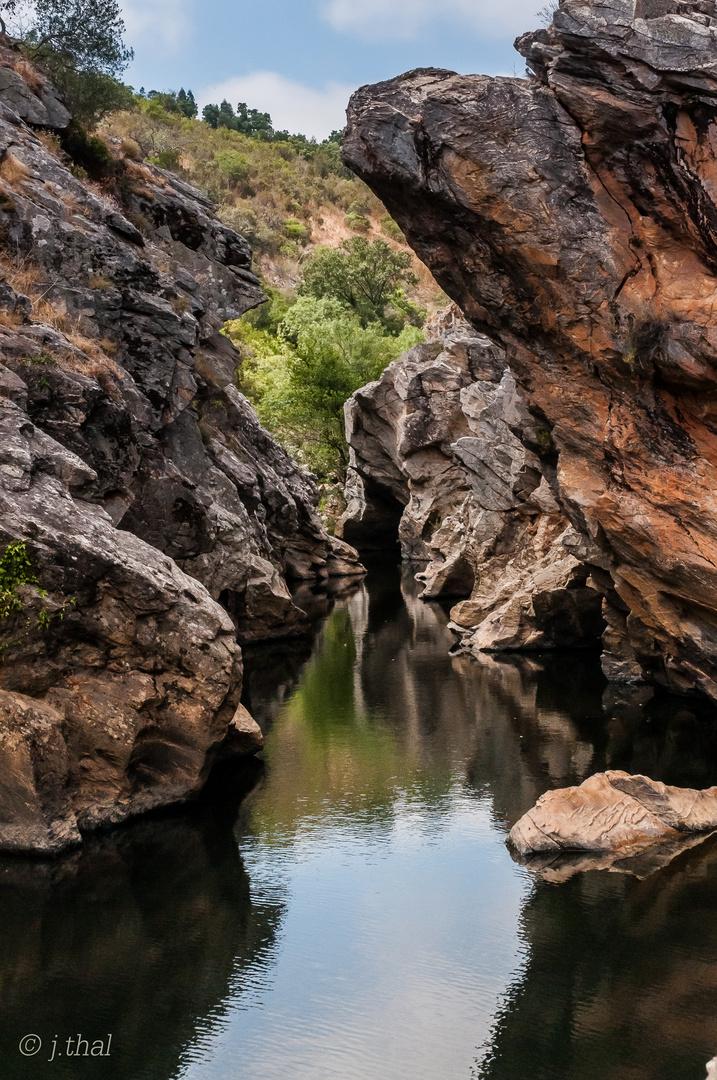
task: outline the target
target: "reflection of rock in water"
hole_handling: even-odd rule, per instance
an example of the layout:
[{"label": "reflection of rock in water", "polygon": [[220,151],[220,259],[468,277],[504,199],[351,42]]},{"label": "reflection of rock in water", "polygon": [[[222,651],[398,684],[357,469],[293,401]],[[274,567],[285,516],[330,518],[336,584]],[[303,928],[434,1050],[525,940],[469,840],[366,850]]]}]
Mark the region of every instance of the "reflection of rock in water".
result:
[{"label": "reflection of rock in water", "polygon": [[[62,861],[42,864],[5,860],[0,863],[0,894],[3,916],[0,926],[0,981],[3,1017],[0,1045],[4,1079],[35,1080],[47,1068],[57,1080],[168,1080],[221,1025],[231,984],[234,999],[248,967],[254,984],[271,960],[281,907],[253,906],[247,876],[228,827],[222,827],[210,816],[147,821],[87,845],[87,849]],[[112,1032],[112,1054],[102,1059],[57,1057],[50,1068],[51,1040],[58,1035],[58,1051],[69,1035],[104,1039]],[[43,1052],[36,1058],[21,1058],[17,1043],[29,1031],[43,1038]]]},{"label": "reflection of rock in water", "polygon": [[304,666],[320,646],[322,623],[332,612],[337,603],[343,603],[363,588],[361,580],[354,578],[332,578],[319,587],[304,583],[292,593],[292,602],[307,614],[311,620],[310,627],[303,636],[281,641],[244,647],[244,669],[242,702],[266,733],[278,711],[296,687]]},{"label": "reflection of rock in water", "polygon": [[[523,910],[521,934],[529,951],[525,970],[506,994],[483,1061],[473,1075],[476,1080],[578,1080],[693,1080],[704,1075],[705,1062],[717,1043],[717,841],[712,839],[679,857],[657,875],[642,881],[616,874],[590,873],[557,886],[539,882]],[[655,1038],[670,1051],[662,1056],[662,1071],[655,1072]]]},{"label": "reflection of rock in water", "polygon": [[468,780],[491,795],[495,814],[505,827],[511,827],[545,789],[579,783],[597,770],[619,768],[683,786],[704,788],[717,781],[717,735],[713,707],[696,700],[679,699],[641,687],[606,691],[597,655],[571,654],[448,655],[454,639],[447,628],[448,614],[439,604],[421,602],[411,568],[405,567],[402,575],[370,576],[366,586],[348,604],[357,649],[355,685],[357,700],[380,713],[403,737],[406,750],[415,756],[443,754],[455,761],[470,761]]}]

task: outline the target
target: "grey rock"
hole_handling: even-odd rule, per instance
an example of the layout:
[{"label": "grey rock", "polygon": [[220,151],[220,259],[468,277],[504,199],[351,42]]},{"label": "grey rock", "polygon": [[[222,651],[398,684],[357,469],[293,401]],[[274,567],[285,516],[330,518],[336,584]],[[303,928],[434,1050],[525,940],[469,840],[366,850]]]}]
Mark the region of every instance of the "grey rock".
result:
[{"label": "grey rock", "polygon": [[[0,100],[23,120],[32,125],[60,130],[66,128],[71,118],[70,113],[59,98],[56,91],[50,82],[12,50],[0,48]],[[32,71],[32,87],[20,71],[26,74]],[[16,66],[21,70],[15,70],[12,65]]]},{"label": "grey rock", "polygon": [[464,646],[472,651],[591,646],[602,630],[601,597],[588,581],[588,570],[568,548],[576,534],[555,499],[547,478],[552,472],[538,455],[540,439],[532,416],[507,364],[505,350],[452,316],[440,340],[417,346],[390,365],[379,380],[357,391],[346,405],[347,438],[351,449],[346,508],[337,530],[359,546],[399,538],[403,557],[421,565],[416,577],[425,584],[421,598],[469,597],[452,609],[452,629],[460,635]]},{"label": "grey rock", "polygon": [[37,583],[17,586],[21,607],[0,619],[3,690],[0,696],[0,725],[3,765],[0,787],[0,850],[53,852],[79,841],[83,833],[196,795],[225,743],[233,744],[236,725],[242,738],[234,751],[251,754],[261,747],[261,731],[238,709],[241,684],[241,656],[231,619],[199,582],[182,572],[172,560],[128,532],[117,530],[103,508],[83,498],[97,476],[84,462],[36,427],[17,405],[0,398],[0,545],[22,540],[35,568]]}]

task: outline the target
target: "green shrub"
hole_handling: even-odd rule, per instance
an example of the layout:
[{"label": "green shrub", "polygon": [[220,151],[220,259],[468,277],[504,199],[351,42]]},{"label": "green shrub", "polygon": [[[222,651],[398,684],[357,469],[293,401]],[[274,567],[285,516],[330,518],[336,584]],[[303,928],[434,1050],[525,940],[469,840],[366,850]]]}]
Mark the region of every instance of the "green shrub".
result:
[{"label": "green shrub", "polygon": [[310,230],[301,222],[295,218],[288,218],[284,224],[284,233],[286,237],[301,244],[307,244],[310,238]]},{"label": "green shrub", "polygon": [[91,180],[100,180],[105,179],[113,175],[115,171],[115,164],[112,156],[106,144],[99,137],[89,135],[81,128],[71,125],[62,136],[62,148],[71,159],[74,165],[81,168]]},{"label": "green shrub", "polygon": [[248,178],[249,168],[249,161],[246,155],[241,154],[232,149],[227,149],[215,153],[213,161],[224,175],[225,174],[233,185],[237,185]]},{"label": "green shrub", "polygon": [[153,157],[148,158],[149,163],[155,166],[169,171],[173,171],[177,169],[179,165],[179,153],[175,150],[166,150],[160,152]]},{"label": "green shrub", "polygon": [[349,228],[356,232],[367,233],[370,231],[371,224],[369,219],[363,215],[353,212],[349,212],[344,218],[344,224]]},{"label": "green shrub", "polygon": [[0,558],[0,617],[6,617],[12,613],[21,611],[23,607],[22,602],[16,591],[18,586],[28,584],[36,585],[38,579],[25,545],[23,541],[14,541],[8,545]]},{"label": "green shrub", "polygon": [[381,229],[382,233],[391,239],[397,241],[404,241],[405,239],[402,231],[396,222],[388,214],[381,219]]}]

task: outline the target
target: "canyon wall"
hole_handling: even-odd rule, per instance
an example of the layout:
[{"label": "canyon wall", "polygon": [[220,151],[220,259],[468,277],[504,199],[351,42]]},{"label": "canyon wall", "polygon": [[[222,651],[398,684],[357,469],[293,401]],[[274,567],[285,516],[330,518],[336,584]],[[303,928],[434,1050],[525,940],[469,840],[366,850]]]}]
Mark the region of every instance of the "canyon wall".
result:
[{"label": "canyon wall", "polygon": [[[261,746],[261,732],[241,705],[241,642],[302,633],[310,620],[292,601],[288,581],[361,573],[354,550],[326,534],[317,515],[317,486],[269,436],[233,382],[240,356],[219,328],[264,300],[246,241],[219,222],[208,199],[173,175],[137,160],[118,140],[93,143],[78,135],[51,85],[10,49],[0,49],[0,672],[0,849],[53,851],[79,841],[84,831],[197,794],[215,760],[228,754],[252,753]],[[98,166],[95,181],[70,155],[78,148]]]},{"label": "canyon wall", "polygon": [[714,3],[673,0],[562,0],[549,28],[525,35],[516,44],[529,66],[528,79],[468,76],[427,68],[357,91],[350,104],[343,158],[382,198],[415,250],[476,330],[500,346],[533,420],[541,429],[552,495],[581,541],[572,547],[603,599],[603,664],[608,677],[648,681],[717,698],[717,250],[717,30]]}]

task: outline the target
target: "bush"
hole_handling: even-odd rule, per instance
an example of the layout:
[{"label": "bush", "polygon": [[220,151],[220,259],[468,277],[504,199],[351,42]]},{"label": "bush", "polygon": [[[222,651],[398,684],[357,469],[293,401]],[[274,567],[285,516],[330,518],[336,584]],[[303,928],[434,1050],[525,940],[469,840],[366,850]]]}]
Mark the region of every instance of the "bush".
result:
[{"label": "bush", "polygon": [[115,169],[114,160],[107,146],[99,137],[88,135],[84,130],[73,124],[68,127],[62,138],[62,148],[72,160],[73,164],[83,170],[89,178],[95,181],[105,179],[114,175]]},{"label": "bush", "polygon": [[14,541],[8,545],[0,558],[0,617],[6,617],[12,613],[21,611],[23,607],[22,602],[16,591],[18,586],[29,584],[36,585],[38,580],[24,542],[20,541]]},{"label": "bush", "polygon": [[217,166],[228,178],[231,184],[235,186],[247,179],[249,171],[249,162],[247,157],[232,149],[228,149],[216,152],[213,161]]},{"label": "bush", "polygon": [[164,150],[152,157],[148,158],[149,163],[157,167],[170,171],[176,171],[179,165],[179,153],[175,150]]},{"label": "bush", "polygon": [[305,225],[295,218],[288,218],[284,225],[284,234],[290,239],[302,244],[308,243],[310,236],[310,231]]},{"label": "bush", "polygon": [[382,233],[391,239],[400,242],[405,241],[404,234],[396,222],[388,214],[381,219],[381,229]]},{"label": "bush", "polygon": [[357,213],[353,212],[347,214],[344,218],[344,224],[349,228],[356,232],[369,233],[371,225],[369,218]]}]

